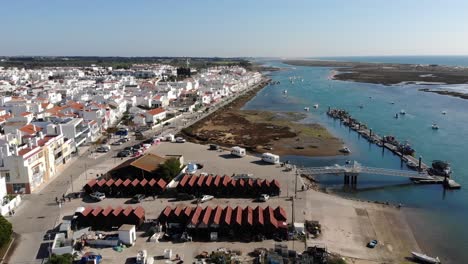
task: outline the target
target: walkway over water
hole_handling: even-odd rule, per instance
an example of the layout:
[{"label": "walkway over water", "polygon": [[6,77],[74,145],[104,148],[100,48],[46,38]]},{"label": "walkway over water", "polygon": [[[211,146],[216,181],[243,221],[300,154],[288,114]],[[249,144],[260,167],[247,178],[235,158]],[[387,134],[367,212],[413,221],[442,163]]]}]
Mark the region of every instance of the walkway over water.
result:
[{"label": "walkway over water", "polygon": [[308,175],[322,175],[326,174],[345,175],[350,175],[367,174],[378,175],[393,176],[404,177],[419,180],[443,180],[443,177],[437,176],[432,176],[428,174],[424,171],[422,172],[403,170],[388,169],[363,166],[357,162],[353,162],[352,164],[346,165],[339,165],[320,167],[298,168],[298,173]]}]

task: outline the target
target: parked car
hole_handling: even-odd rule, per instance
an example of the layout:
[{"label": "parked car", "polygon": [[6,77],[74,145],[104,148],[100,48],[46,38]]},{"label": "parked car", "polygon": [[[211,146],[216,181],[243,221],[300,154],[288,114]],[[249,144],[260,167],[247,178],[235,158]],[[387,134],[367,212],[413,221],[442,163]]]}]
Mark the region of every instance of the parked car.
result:
[{"label": "parked car", "polygon": [[122,137],[124,138],[120,138],[119,141],[124,143],[129,141],[130,139],[127,137]]},{"label": "parked car", "polygon": [[371,240],[367,245],[368,248],[375,248],[377,246],[378,242],[377,240]]},{"label": "parked car", "polygon": [[190,194],[184,193],[178,193],[177,196],[177,200],[180,201],[184,201],[191,200],[195,199],[195,196]]},{"label": "parked car", "polygon": [[123,151],[118,152],[117,157],[127,157],[131,155],[132,154],[131,152],[126,150],[121,150]]},{"label": "parked car", "polygon": [[201,199],[200,200],[201,203],[203,203],[211,200],[214,199],[214,196],[210,195],[203,195]]},{"label": "parked car", "polygon": [[93,193],[92,194],[91,192],[90,197],[95,200],[100,201],[104,200],[106,197],[104,193],[96,192]]},{"label": "parked car", "polygon": [[138,157],[142,155],[143,153],[143,151],[141,150],[136,150],[133,154],[132,156],[134,157]]},{"label": "parked car", "polygon": [[265,202],[270,198],[268,194],[262,194],[258,197],[258,201],[263,202]]},{"label": "parked car", "polygon": [[146,149],[150,148],[151,146],[151,144],[150,144],[145,143],[141,145]]},{"label": "parked car", "polygon": [[102,147],[98,147],[97,149],[96,147],[96,152],[101,153],[105,153],[109,152],[109,149],[107,148]]},{"label": "parked car", "polygon": [[119,141],[115,141],[110,145],[121,145],[124,143],[122,141],[118,140]]},{"label": "parked car", "polygon": [[181,137],[177,137],[176,140],[177,143],[184,143],[187,141],[185,139]]},{"label": "parked car", "polygon": [[141,194],[137,194],[133,196],[131,200],[132,203],[140,203],[143,199],[144,201],[145,195]]},{"label": "parked car", "polygon": [[219,146],[215,144],[210,144],[210,145],[209,149],[212,150],[218,150],[219,148]]}]

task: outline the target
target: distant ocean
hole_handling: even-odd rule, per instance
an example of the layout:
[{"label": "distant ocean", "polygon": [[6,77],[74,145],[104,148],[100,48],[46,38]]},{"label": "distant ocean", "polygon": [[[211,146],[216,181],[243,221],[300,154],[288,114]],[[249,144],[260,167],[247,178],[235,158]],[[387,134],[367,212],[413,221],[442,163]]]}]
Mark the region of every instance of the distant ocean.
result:
[{"label": "distant ocean", "polygon": [[342,61],[365,62],[388,63],[414,64],[436,64],[440,65],[461,66],[468,66],[468,55],[460,56],[444,56],[439,56],[353,56],[331,57],[314,57],[309,59],[331,60]]}]

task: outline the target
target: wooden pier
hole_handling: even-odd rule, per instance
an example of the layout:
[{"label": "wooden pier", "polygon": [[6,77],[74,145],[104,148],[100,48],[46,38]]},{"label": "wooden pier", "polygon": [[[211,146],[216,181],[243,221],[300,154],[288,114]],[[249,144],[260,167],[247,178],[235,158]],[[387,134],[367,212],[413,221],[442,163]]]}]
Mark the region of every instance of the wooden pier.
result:
[{"label": "wooden pier", "polygon": [[[416,159],[414,156],[402,153],[399,147],[391,142],[387,142],[385,138],[378,135],[370,129],[364,124],[351,117],[345,110],[335,109],[328,108],[327,115],[335,119],[337,119],[351,130],[355,131],[361,136],[370,142],[375,144],[390,151],[394,154],[400,157],[401,161],[408,165],[412,162],[413,166],[409,168],[414,169],[420,173],[428,176],[431,178],[411,177],[414,183],[421,184],[444,184],[445,187],[449,189],[458,189],[462,186],[446,176],[438,175],[429,175],[429,171],[430,167],[422,161],[422,158]],[[395,138],[393,142],[398,142]],[[345,178],[345,182],[347,182],[346,177]]]}]

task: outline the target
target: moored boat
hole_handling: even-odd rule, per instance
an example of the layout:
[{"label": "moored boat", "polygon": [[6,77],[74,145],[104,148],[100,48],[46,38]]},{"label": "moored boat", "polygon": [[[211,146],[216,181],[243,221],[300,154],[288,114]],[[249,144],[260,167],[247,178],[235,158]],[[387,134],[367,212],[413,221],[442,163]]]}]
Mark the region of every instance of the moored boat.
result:
[{"label": "moored boat", "polygon": [[416,260],[423,261],[423,263],[437,264],[441,263],[438,257],[431,257],[425,254],[416,252],[411,252],[412,255]]},{"label": "moored boat", "polygon": [[403,108],[400,112],[401,115],[405,115],[406,113],[406,112]]},{"label": "moored boat", "polygon": [[319,106],[319,104],[314,104],[313,108],[314,107],[316,110]]},{"label": "moored boat", "polygon": [[339,150],[342,154],[343,153],[347,154],[351,153],[350,149],[348,147],[344,146],[343,148]]},{"label": "moored boat", "polygon": [[432,123],[432,129],[434,130],[438,130],[439,128],[439,126],[438,125],[434,123],[433,125]]},{"label": "moored boat", "polygon": [[304,107],[305,112],[306,111],[309,111],[311,109],[308,107]]}]

